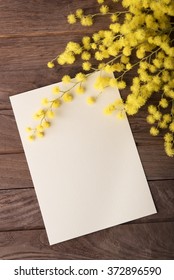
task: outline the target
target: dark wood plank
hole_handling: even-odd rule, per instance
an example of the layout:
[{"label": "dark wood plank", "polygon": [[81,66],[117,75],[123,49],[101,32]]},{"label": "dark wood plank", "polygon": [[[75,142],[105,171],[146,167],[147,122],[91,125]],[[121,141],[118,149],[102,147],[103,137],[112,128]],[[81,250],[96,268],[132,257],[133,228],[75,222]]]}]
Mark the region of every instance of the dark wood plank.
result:
[{"label": "dark wood plank", "polygon": [[[15,190],[1,190],[0,193],[0,231],[29,229],[44,228],[44,227],[34,189],[19,189]],[[150,182],[150,187],[158,212],[157,214],[133,221],[132,223],[144,223],[170,221],[174,221],[174,180],[172,181],[160,181]]]},{"label": "dark wood plank", "polygon": [[3,154],[8,153],[6,154],[12,153],[16,153],[23,152],[23,151],[17,128],[13,113],[11,110],[1,110],[0,113],[0,154]]},{"label": "dark wood plank", "polygon": [[[61,81],[61,79],[66,73],[74,77],[76,73],[80,71],[81,67],[62,67],[62,69],[58,68],[57,70],[53,69],[49,70],[46,65],[49,59],[45,58],[42,62],[40,66],[34,69],[34,60],[30,61],[33,63],[33,69],[27,69],[27,65],[25,71],[21,70],[21,66],[15,66],[15,62],[12,71],[0,71],[0,79],[4,82],[0,84],[0,110],[6,110],[11,109],[9,98],[9,96],[35,89]],[[56,53],[52,54],[55,55]]]},{"label": "dark wood plank", "polygon": [[[33,187],[33,186],[25,157],[23,153],[21,154],[8,154],[0,155],[0,189],[27,188]],[[139,147],[140,152],[140,156],[143,164],[146,175],[149,180],[155,180],[174,179],[173,172],[173,164],[172,159],[168,159],[164,154],[160,146],[154,146],[143,146]],[[158,156],[161,152],[161,161]],[[153,155],[151,161],[151,154]],[[159,161],[155,160],[158,159]]]},{"label": "dark wood plank", "polygon": [[[37,4],[34,0],[29,1],[25,0],[14,0],[13,3],[9,0],[4,1],[2,0],[0,2],[0,7],[1,15],[0,19],[1,33],[1,37],[6,36],[37,36],[40,34],[44,34],[48,36],[50,34],[60,34],[70,32],[85,32],[90,29],[88,27],[82,27],[79,23],[75,25],[68,25],[67,20],[67,14],[74,13],[76,9],[81,8],[88,14],[91,13],[93,14],[99,11],[99,6],[96,0],[84,1],[78,0],[74,1],[64,0],[52,0],[48,1],[44,0],[37,0]],[[105,17],[105,21],[95,21],[95,25],[91,29],[96,30],[100,28],[107,28],[109,22]],[[114,5],[112,1],[108,1],[111,7]],[[121,6],[117,4],[118,7]]]},{"label": "dark wood plank", "polygon": [[164,181],[150,181],[149,184],[150,190],[158,213],[153,215],[142,218],[135,221],[133,222],[136,223],[143,223],[169,221],[174,221],[174,180],[168,180]]},{"label": "dark wood plank", "polygon": [[[132,130],[144,168],[148,180],[173,179],[174,179],[174,162],[173,158],[167,157],[164,151],[162,138],[159,137],[155,138],[149,135],[149,126],[142,119],[140,115],[138,115],[131,119],[131,124]],[[23,150],[20,139],[15,120],[13,114],[11,110],[0,110],[0,154],[18,153],[22,153]],[[3,161],[5,161],[11,170],[13,168],[12,164],[9,159],[11,155],[8,155],[7,160],[5,156],[3,157]],[[19,169],[22,168],[23,162],[18,162]],[[15,155],[12,155],[12,159],[14,159]],[[1,161],[1,155],[0,158]]]},{"label": "dark wood plank", "polygon": [[42,227],[43,229],[43,224],[38,204],[34,190],[35,189],[26,189],[24,190],[16,190],[0,191],[0,231],[8,230],[25,229],[36,229]]},{"label": "dark wood plank", "polygon": [[165,153],[163,147],[163,140],[158,146],[158,140],[157,142],[155,137],[155,139],[153,138],[150,143],[146,145],[141,144],[141,143],[137,146],[141,161],[144,168],[145,173],[148,180],[154,180],[173,179],[174,177],[174,160],[173,158],[169,158]]},{"label": "dark wood plank", "polygon": [[[148,180],[162,180],[149,182],[150,188],[159,214],[150,216],[122,225],[75,239],[53,246],[49,246],[36,196],[31,179],[9,100],[9,96],[15,94],[47,85],[59,81],[64,74],[69,74],[73,76],[80,70],[80,60],[75,67],[61,67],[56,70],[48,70],[46,63],[63,50],[67,42],[71,40],[79,42],[84,34],[91,34],[97,30],[106,28],[109,21],[98,21],[92,28],[82,27],[78,24],[70,26],[66,22],[66,15],[81,7],[88,13],[98,11],[97,0],[86,1],[52,0],[39,0],[35,1],[19,0],[0,0],[0,24],[1,28],[0,41],[0,124],[0,248],[0,259],[174,259],[174,244],[173,240],[174,222],[174,160],[167,157],[163,151],[162,136],[153,139],[148,132],[149,128],[145,120],[145,108],[135,117],[129,119],[133,133],[144,168]],[[129,83],[134,72],[128,77]],[[112,0],[108,0],[113,6]]]},{"label": "dark wood plank", "polygon": [[173,221],[168,223],[157,223],[133,225],[122,225],[81,237],[55,245],[49,246],[45,231],[43,230],[21,231],[13,231],[0,233],[0,244],[1,248],[0,253],[0,259],[82,259],[141,259],[174,259],[174,246],[173,237],[174,225]]},{"label": "dark wood plank", "polygon": [[26,159],[23,153],[19,154],[5,154],[0,156],[0,189],[8,189],[29,188],[33,188],[33,184],[32,183],[31,178],[26,161]]},{"label": "dark wood plank", "polygon": [[[23,71],[34,70],[42,67],[46,67],[47,62],[53,59],[65,49],[66,44],[70,41],[81,42],[82,37],[81,33],[76,35],[68,34],[67,35],[55,36],[45,36],[33,37],[11,38],[5,38],[0,40],[0,47],[1,51],[0,60],[0,71],[5,72],[7,71],[9,75],[10,75],[11,71]],[[24,74],[21,78],[26,76]],[[78,60],[76,63],[77,64]]]}]

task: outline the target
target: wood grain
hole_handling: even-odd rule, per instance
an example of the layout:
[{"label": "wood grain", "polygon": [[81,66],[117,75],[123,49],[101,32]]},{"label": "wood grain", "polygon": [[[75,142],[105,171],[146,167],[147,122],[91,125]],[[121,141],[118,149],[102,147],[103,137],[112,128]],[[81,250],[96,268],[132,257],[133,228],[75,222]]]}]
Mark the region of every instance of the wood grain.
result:
[{"label": "wood grain", "polygon": [[[31,180],[31,178],[26,161],[24,154],[8,154],[0,155],[0,189],[9,189],[28,188],[33,187]],[[151,146],[151,150],[148,145],[139,147],[141,159],[143,163],[144,169],[148,180],[167,180],[166,184],[170,182],[168,180],[173,179],[173,161],[170,165],[168,158],[165,161],[165,155],[160,149],[155,146]],[[163,159],[163,163],[158,157],[159,152],[161,155],[161,159]],[[152,153],[154,158],[154,159],[150,160],[149,157]]]},{"label": "wood grain", "polygon": [[19,154],[6,154],[0,155],[0,188],[1,190],[5,189],[7,190],[11,189],[26,188],[33,188],[33,186],[27,164],[26,159],[23,153]]},{"label": "wood grain", "polygon": [[0,233],[0,259],[70,259],[116,259],[174,259],[174,244],[173,240],[174,222],[169,222],[167,223],[156,223],[127,225],[122,225],[77,238],[53,246],[49,246],[45,231],[44,230],[18,231],[12,231]]},{"label": "wood grain", "polygon": [[0,113],[0,154],[18,153],[23,151],[18,132],[16,123],[15,122],[14,116],[11,110],[1,110]]},{"label": "wood grain", "polygon": [[[49,0],[51,1],[43,0],[33,0],[29,1],[25,0],[14,0],[11,6],[11,0],[6,0],[5,2],[2,0],[0,2],[1,18],[0,16],[1,36],[22,36],[20,37],[29,36],[37,36],[42,33],[46,36],[50,34],[60,35],[69,32],[73,33],[74,32],[78,33],[85,32],[85,33],[90,30],[97,30],[103,28],[107,28],[109,20],[104,19],[104,21],[99,20],[95,20],[95,25],[90,28],[86,27],[82,27],[78,22],[75,26],[73,25],[68,25],[67,20],[67,15],[75,12],[77,8],[82,8],[86,14],[94,13],[99,12],[99,7],[96,0],[85,1],[75,0],[77,1],[61,0]],[[110,7],[115,6],[110,0]],[[117,4],[118,9],[120,10],[120,5]]]},{"label": "wood grain", "polygon": [[[32,186],[31,179],[21,143],[16,125],[13,114],[11,110],[0,110],[0,131],[1,135],[0,140],[0,189],[23,188]],[[148,180],[155,180],[174,179],[174,162],[172,158],[168,158],[165,154],[163,150],[163,143],[162,139],[158,138],[153,138],[149,135],[148,130],[148,126],[139,114],[137,117],[131,119],[131,125],[134,136],[146,175]]]},{"label": "wood grain", "polygon": [[[9,71],[1,70],[0,73],[0,78],[3,82],[0,86],[0,110],[7,110],[11,109],[10,101],[9,100],[9,96],[24,92],[38,88],[55,83],[59,81],[61,81],[61,79],[65,74],[69,74],[73,77],[74,77],[76,73],[80,71],[80,67],[63,67],[60,72],[59,68],[55,70],[54,69],[49,70],[46,65],[48,59],[45,59],[45,62],[42,61],[42,65],[36,69],[32,70],[32,69],[19,70],[17,66],[13,65],[13,70]],[[31,62],[34,64],[34,60]],[[52,57],[50,56],[49,60]],[[21,67],[20,65],[19,68]]]},{"label": "wood grain", "polygon": [[[44,228],[43,222],[42,220],[38,203],[34,189],[26,189],[4,190],[0,190],[0,231],[5,231],[13,229],[13,230],[32,229]],[[158,181],[150,182],[149,184],[155,203],[158,213],[153,215],[136,220],[130,223],[140,223],[161,222],[165,220],[167,222],[171,221],[174,222],[174,179],[169,181]]]},{"label": "wood grain", "polygon": [[0,227],[1,231],[11,230],[12,227],[14,230],[43,228],[43,224],[38,204],[35,193],[33,189],[27,190],[29,189],[24,189],[26,190],[16,190],[0,191],[0,214],[1,218]]}]

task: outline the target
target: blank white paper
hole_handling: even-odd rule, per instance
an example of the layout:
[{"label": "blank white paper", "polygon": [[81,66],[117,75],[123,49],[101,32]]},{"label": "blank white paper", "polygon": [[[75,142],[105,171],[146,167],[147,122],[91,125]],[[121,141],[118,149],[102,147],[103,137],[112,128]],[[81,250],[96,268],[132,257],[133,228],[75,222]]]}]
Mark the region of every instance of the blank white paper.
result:
[{"label": "blank white paper", "polygon": [[[53,121],[52,125],[47,131],[46,136],[42,139],[38,139],[31,143],[27,138],[27,134],[25,128],[36,124],[36,121],[32,120],[32,114],[40,108],[40,103],[42,98],[52,96],[51,91],[53,85],[48,86],[13,96],[10,97],[11,102],[28,164],[42,214],[50,244],[54,244],[123,223],[142,217],[156,213],[155,207],[133,137],[127,118],[123,120],[118,120],[115,115],[105,116],[102,112],[105,106],[120,97],[118,90],[111,88],[106,88],[96,104],[90,106],[86,104],[86,97],[97,92],[93,86],[94,81],[99,73],[95,73],[90,76],[85,84],[86,92],[84,95],[80,96],[76,94],[73,102],[64,104],[57,110],[56,117]],[[61,82],[57,84],[62,89],[68,86]]]}]

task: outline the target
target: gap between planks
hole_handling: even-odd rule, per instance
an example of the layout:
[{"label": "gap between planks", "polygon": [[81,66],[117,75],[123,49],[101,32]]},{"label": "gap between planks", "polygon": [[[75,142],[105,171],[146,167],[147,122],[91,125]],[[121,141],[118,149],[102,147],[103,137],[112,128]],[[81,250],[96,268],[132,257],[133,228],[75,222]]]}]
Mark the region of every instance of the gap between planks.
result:
[{"label": "gap between planks", "polygon": [[[109,229],[111,230],[112,228],[120,226],[123,227],[138,225],[142,225],[149,224],[147,225],[154,224],[165,224],[163,223],[167,224],[174,223],[174,219],[170,219],[172,220],[160,221],[150,221],[142,222],[144,221],[137,222],[131,221],[126,223],[120,224],[110,227],[99,230],[95,232],[92,232],[91,234],[103,231],[104,230],[109,230]],[[17,232],[23,232],[40,231],[38,230],[45,231],[45,229],[46,231],[45,226],[41,227],[19,229],[14,229],[0,230],[0,233]],[[88,235],[86,234],[84,235],[82,236],[84,236]]]},{"label": "gap between planks", "polygon": [[[45,32],[38,32],[24,33],[8,34],[0,34],[0,39],[4,39],[19,38],[37,37],[49,37],[53,36],[68,35],[77,35],[82,34],[82,30],[78,29],[79,30],[70,30],[61,31]],[[83,34],[85,32],[87,34],[92,34],[96,31],[95,30],[91,30],[91,32],[89,31],[83,30]]]}]

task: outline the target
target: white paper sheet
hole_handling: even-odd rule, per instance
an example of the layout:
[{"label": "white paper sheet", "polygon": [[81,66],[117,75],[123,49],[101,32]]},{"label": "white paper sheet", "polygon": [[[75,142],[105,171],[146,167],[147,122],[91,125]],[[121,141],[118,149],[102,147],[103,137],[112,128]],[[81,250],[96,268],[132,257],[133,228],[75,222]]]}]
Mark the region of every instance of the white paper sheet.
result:
[{"label": "white paper sheet", "polygon": [[[118,120],[115,115],[106,117],[102,112],[105,106],[120,96],[118,91],[112,88],[107,88],[99,99],[97,103],[91,106],[87,105],[85,101],[86,96],[96,92],[93,87],[93,82],[99,73],[95,73],[90,77],[86,83],[86,91],[85,95],[79,96],[75,95],[74,101],[58,108],[56,117],[53,122],[53,125],[47,130],[47,134],[43,139],[39,139],[31,143],[27,139],[26,126],[36,123],[31,118],[34,112],[40,108],[40,102],[42,98],[52,96],[51,91],[53,85],[48,86],[20,94],[10,97],[11,102],[27,160],[33,182],[41,210],[47,233],[50,244],[54,244],[60,242],[97,231],[123,223],[145,216],[156,213],[156,211],[142,166],[134,141],[127,118],[124,120]],[[59,87],[64,88],[64,84],[58,82]]]}]

